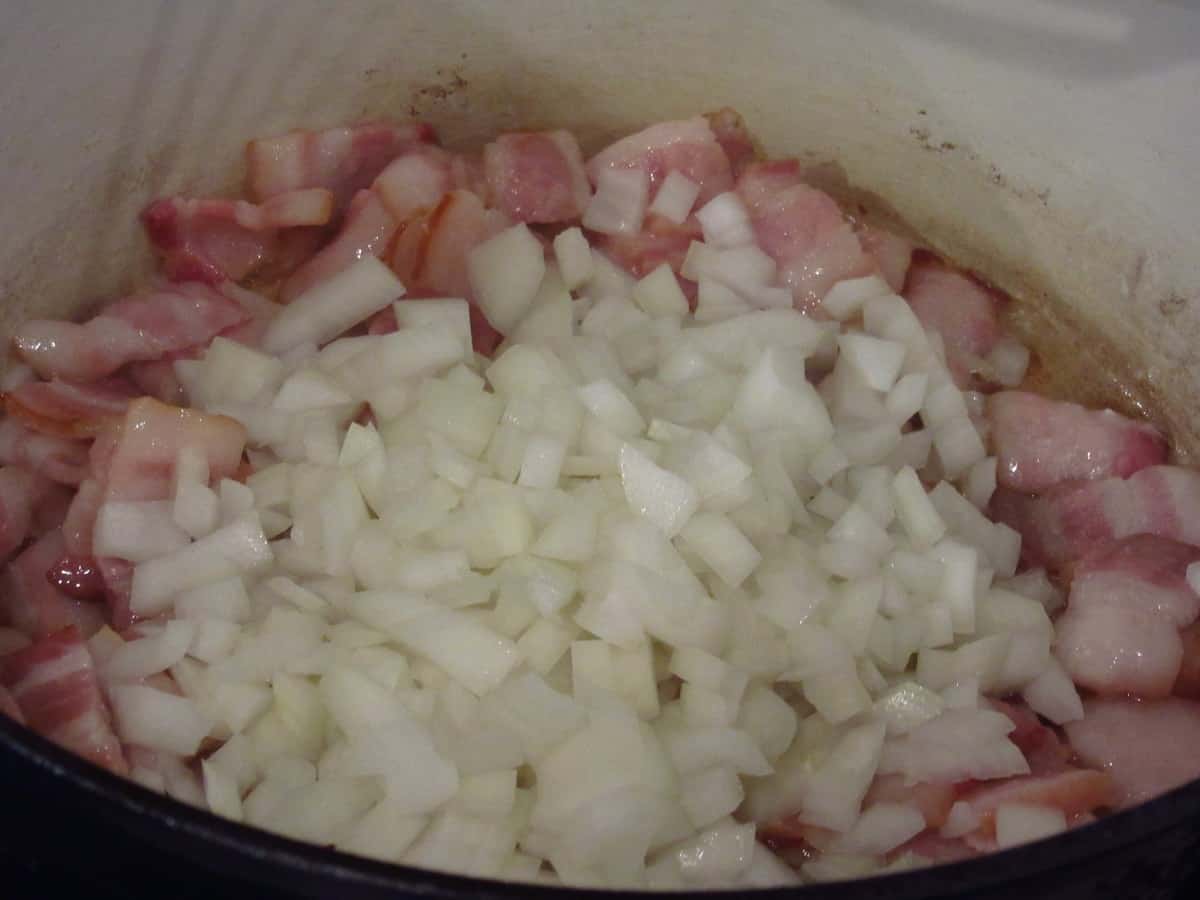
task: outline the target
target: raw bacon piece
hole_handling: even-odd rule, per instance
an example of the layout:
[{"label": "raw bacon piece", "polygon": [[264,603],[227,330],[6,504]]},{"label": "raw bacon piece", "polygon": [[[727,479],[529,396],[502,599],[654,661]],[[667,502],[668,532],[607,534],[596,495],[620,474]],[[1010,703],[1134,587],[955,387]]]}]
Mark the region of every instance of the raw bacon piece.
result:
[{"label": "raw bacon piece", "polygon": [[974,359],[987,356],[999,336],[999,327],[996,316],[997,297],[967,275],[934,261],[925,261],[912,265],[903,294],[924,327],[941,335],[944,344],[947,364],[958,385],[965,388],[971,385],[971,370]]},{"label": "raw bacon piece", "polygon": [[1093,553],[1075,566],[1067,608],[1056,624],[1055,653],[1076,684],[1106,696],[1132,694],[1149,700],[1169,696],[1180,673],[1183,650],[1179,629],[1191,625],[1200,613],[1200,600],[1184,577],[1189,564],[1200,559],[1200,549],[1149,535],[1138,535]]},{"label": "raw bacon piece", "polygon": [[94,600],[104,597],[105,586],[101,571],[95,560],[87,556],[66,555],[51,566],[45,575],[51,584],[66,595],[78,600]]},{"label": "raw bacon piece", "polygon": [[96,566],[103,584],[103,595],[109,611],[109,622],[116,631],[123,632],[133,624],[135,618],[131,609],[131,600],[132,582],[134,566],[126,560],[106,557],[102,557],[96,560]]},{"label": "raw bacon piece", "polygon": [[120,375],[92,382],[80,383],[55,379],[47,382],[27,382],[5,395],[5,411],[34,431],[65,438],[78,439],[90,437],[123,415],[130,400],[142,394],[136,386]]},{"label": "raw bacon piece", "polygon": [[49,572],[67,554],[61,531],[55,530],[45,534],[12,561],[4,572],[2,578],[4,591],[0,603],[5,618],[13,627],[34,639],[54,633],[68,626],[78,626],[84,634],[89,634],[101,625],[98,611],[75,600],[56,588],[47,577]]},{"label": "raw bacon piece", "polygon": [[705,114],[704,118],[708,121],[717,142],[721,147],[729,162],[733,176],[737,178],[744,169],[759,158],[759,153],[741,115],[731,108],[726,107],[711,113]]},{"label": "raw bacon piece", "polygon": [[1153,426],[1128,419],[1110,410],[1094,411],[1073,403],[1057,402],[1025,391],[1003,391],[989,397],[987,410],[992,426],[991,433],[998,462],[998,477],[1001,485],[1028,493],[1037,493],[1062,481],[1114,477],[1125,478],[1144,468],[1165,462],[1168,447],[1164,438]]},{"label": "raw bacon piece", "polygon": [[[127,368],[128,376],[137,388],[139,396],[151,396],[165,403],[179,405],[186,403],[186,395],[184,389],[175,372],[173,360],[153,360],[129,364]],[[245,335],[245,326],[235,326],[231,333],[225,334],[232,340]]]},{"label": "raw bacon piece", "polygon": [[132,295],[106,307],[94,318],[83,324],[45,320],[28,321],[18,329],[14,341],[18,352],[42,377],[81,381],[93,381],[113,373],[126,364],[134,361],[160,359],[190,348],[205,345],[216,335],[247,320],[250,316],[240,304],[205,284],[187,283],[153,289]]},{"label": "raw bacon piece", "polygon": [[[603,252],[615,263],[636,278],[643,277],[666,262],[678,276],[692,241],[702,241],[702,231],[694,215],[678,225],[660,216],[654,214],[647,216],[641,232],[631,235],[596,235],[592,241],[592,245]],[[688,287],[695,293],[695,284],[687,280],[681,287]]]},{"label": "raw bacon piece", "polygon": [[0,658],[0,684],[9,690],[30,728],[42,736],[115,773],[125,775],[129,771],[120,744],[112,728],[111,715],[102,697],[94,664],[81,634],[75,627],[67,627],[24,648]]},{"label": "raw bacon piece", "polygon": [[0,464],[20,466],[61,484],[76,485],[87,475],[88,445],[82,442],[33,432],[11,417],[0,418]]},{"label": "raw bacon piece", "polygon": [[248,175],[247,192],[252,200],[258,201],[296,190],[323,188],[333,192],[336,213],[340,214],[357,191],[367,188],[393,159],[414,146],[437,143],[433,128],[425,123],[413,122],[403,124],[367,123],[318,131],[298,130],[276,136],[249,141],[246,150]]},{"label": "raw bacon piece", "polygon": [[1104,772],[1087,769],[1075,769],[1054,774],[1021,776],[967,789],[959,799],[969,804],[979,816],[981,823],[976,834],[986,840],[995,836],[995,812],[999,806],[1014,804],[1044,807],[1061,810],[1069,823],[1075,818],[1112,805],[1116,799],[1116,787],[1111,777]]},{"label": "raw bacon piece", "polygon": [[169,406],[151,398],[142,398],[131,403],[108,460],[94,459],[95,470],[104,474],[105,496],[107,500],[151,500],[168,497],[175,462],[181,449],[189,446],[206,454],[212,481],[234,476],[240,464],[245,443],[245,429],[239,422],[224,416]]},{"label": "raw bacon piece", "polygon": [[0,563],[6,561],[13,552],[23,544],[34,526],[34,510],[48,487],[46,480],[19,466],[6,466],[0,469]]},{"label": "raw bacon piece", "polygon": [[460,185],[456,176],[456,158],[440,148],[430,145],[421,145],[405,153],[390,163],[375,181],[372,188],[394,221],[400,224],[419,212],[427,210],[436,205],[443,195],[457,186],[462,187],[474,179],[464,173]]},{"label": "raw bacon piece", "polygon": [[825,193],[802,182],[799,163],[793,160],[758,163],[749,166],[737,181],[737,192],[751,213],[751,222],[758,244],[779,265],[779,280],[792,290],[797,308],[806,312],[814,312],[833,283],[868,273],[875,268],[836,202]]},{"label": "raw bacon piece", "polygon": [[1200,472],[1182,467],[1165,465],[1148,467],[1123,480],[1118,478],[1063,483],[1034,498],[1006,489],[997,490],[991,503],[992,516],[1022,534],[1022,559],[1027,565],[1055,567],[1082,557],[1098,546],[1136,534],[1151,534],[1200,547]]},{"label": "raw bacon piece", "polygon": [[0,714],[6,715],[11,718],[19,724],[26,724],[23,716],[18,705],[7,688],[0,686]]},{"label": "raw bacon piece", "polygon": [[280,301],[288,303],[316,284],[337,274],[366,255],[382,256],[397,229],[397,221],[391,216],[378,195],[372,191],[365,190],[356,194],[350,205],[342,230],[333,240],[287,278],[280,290]]},{"label": "raw bacon piece", "polygon": [[94,526],[99,509],[104,500],[104,485],[94,478],[88,478],[81,483],[68,508],[62,529],[68,553],[82,557],[90,557],[92,553],[92,538]]},{"label": "raw bacon piece", "polygon": [[333,194],[323,188],[313,188],[278,194],[258,204],[222,199],[175,197],[156,200],[143,210],[141,219],[151,244],[162,257],[164,274],[173,281],[195,280],[217,285],[228,279],[240,281],[275,256],[278,233],[281,229],[326,225],[333,213]]},{"label": "raw bacon piece", "polygon": [[596,184],[600,172],[611,168],[640,169],[648,175],[651,198],[658,185],[673,170],[701,186],[696,205],[702,205],[713,197],[733,188],[733,178],[730,163],[710,124],[701,116],[692,119],[659,123],[620,140],[596,154],[585,164],[591,183]]},{"label": "raw bacon piece", "polygon": [[1007,716],[1016,726],[1008,736],[1009,740],[1019,748],[1029,764],[1032,775],[1044,775],[1055,774],[1068,768],[1067,763],[1070,757],[1070,750],[1060,739],[1053,729],[1043,724],[1036,714],[1020,703],[989,699],[986,705]]},{"label": "raw bacon piece", "polygon": [[900,293],[903,289],[911,263],[915,245],[911,241],[885,229],[869,225],[862,225],[857,233],[862,248],[872,259],[877,270],[894,292]]},{"label": "raw bacon piece", "polygon": [[503,134],[483,149],[483,160],[491,205],[514,220],[529,223],[545,223],[566,222],[582,216],[592,192],[578,143],[569,132],[560,130],[551,132]]},{"label": "raw bacon piece", "polygon": [[1132,806],[1170,790],[1200,776],[1200,755],[1195,751],[1200,744],[1200,704],[1175,698],[1151,702],[1099,698],[1085,701],[1083,719],[1065,726],[1069,743],[1086,764],[1102,769],[1112,777],[1115,787],[1114,804],[1122,808]]},{"label": "raw bacon piece", "polygon": [[1180,670],[1172,692],[1177,696],[1200,701],[1200,622],[1181,631],[1182,655]]}]

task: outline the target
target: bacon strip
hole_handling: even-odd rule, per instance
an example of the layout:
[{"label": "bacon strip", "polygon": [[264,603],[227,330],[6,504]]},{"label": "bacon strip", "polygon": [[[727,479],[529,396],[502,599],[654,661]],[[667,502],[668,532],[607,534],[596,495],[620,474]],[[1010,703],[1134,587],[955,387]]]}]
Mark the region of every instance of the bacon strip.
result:
[{"label": "bacon strip", "polygon": [[34,432],[30,430],[12,417],[0,418],[0,464],[19,466],[61,484],[78,485],[86,475],[88,448],[86,443]]},{"label": "bacon strip", "polygon": [[651,197],[658,185],[672,171],[678,172],[701,186],[697,204],[702,205],[713,197],[733,188],[733,177],[729,160],[709,123],[701,116],[692,119],[659,123],[619,140],[592,157],[586,164],[587,173],[594,185],[603,170],[612,168],[639,169],[648,175]]},{"label": "bacon strip", "polygon": [[75,627],[67,627],[24,648],[0,658],[0,685],[7,689],[18,706],[28,726],[40,735],[117,774],[127,775],[128,768],[121,746],[113,730],[111,715],[102,697],[94,664],[81,634]]},{"label": "bacon strip", "polygon": [[483,149],[483,160],[491,204],[515,221],[530,223],[566,222],[582,216],[591,194],[588,176],[577,140],[568,132],[560,130],[546,133],[514,133],[502,135]]},{"label": "bacon strip", "polygon": [[34,511],[39,500],[45,493],[48,486],[46,480],[19,466],[7,466],[0,469],[0,563],[7,561],[14,551],[23,544],[34,526]]},{"label": "bacon strip", "polygon": [[47,577],[50,570],[66,556],[66,548],[61,531],[55,530],[46,533],[12,561],[0,578],[4,588],[0,603],[3,618],[13,627],[34,639],[54,633],[68,626],[75,626],[88,635],[101,624],[97,610],[81,603],[59,590]]},{"label": "bacon strip", "polygon": [[999,336],[999,327],[996,315],[997,297],[970,277],[937,261],[924,261],[911,266],[903,294],[924,327],[941,335],[944,343],[947,364],[958,385],[965,388],[971,385],[972,359],[987,356]]},{"label": "bacon strip", "polygon": [[1036,493],[1063,481],[1114,477],[1125,478],[1144,468],[1166,462],[1167,441],[1153,426],[1131,420],[1109,410],[1094,411],[1073,403],[1057,402],[1025,391],[1003,391],[989,397],[987,411],[992,425],[991,434],[998,461],[998,479],[1004,486],[1027,493]]},{"label": "bacon strip", "polygon": [[240,304],[205,284],[187,283],[150,290],[127,297],[106,307],[95,317],[84,324],[47,320],[32,320],[19,327],[14,340],[16,348],[23,359],[44,377],[87,382],[110,375],[129,362],[160,359],[190,348],[206,345],[214,336],[247,320],[249,316]]},{"label": "bacon strip", "polygon": [[5,408],[9,415],[19,420],[34,431],[68,439],[89,438],[123,415],[130,400],[142,393],[134,384],[118,375],[102,380],[84,383],[60,380],[27,382],[5,395]]}]

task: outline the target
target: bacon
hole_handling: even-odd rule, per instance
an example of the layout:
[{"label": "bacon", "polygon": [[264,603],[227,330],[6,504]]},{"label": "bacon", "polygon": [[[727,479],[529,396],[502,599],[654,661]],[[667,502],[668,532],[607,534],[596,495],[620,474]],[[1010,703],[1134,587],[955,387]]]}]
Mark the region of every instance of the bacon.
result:
[{"label": "bacon", "polygon": [[21,725],[25,725],[25,720],[15,700],[7,688],[0,686],[0,714],[6,715]]},{"label": "bacon", "polygon": [[475,179],[455,165],[456,158],[440,148],[433,146],[421,146],[412,149],[391,162],[375,181],[372,188],[395,223],[405,222],[411,217],[436,205],[443,195],[457,186],[464,186]]},{"label": "bacon", "polygon": [[70,625],[79,627],[85,634],[89,634],[101,624],[96,610],[75,600],[56,588],[47,577],[48,573],[67,553],[61,531],[55,530],[45,534],[14,559],[5,570],[2,577],[4,589],[0,604],[5,618],[13,627],[34,639],[48,635]]},{"label": "bacon", "polygon": [[372,336],[379,336],[389,334],[398,330],[398,324],[393,307],[387,307],[374,315],[368,322],[367,333]]},{"label": "bacon", "polygon": [[94,526],[99,509],[104,500],[104,485],[94,478],[88,478],[81,483],[68,508],[62,529],[68,553],[83,557],[89,557],[92,552],[92,538]]},{"label": "bacon", "polygon": [[313,286],[337,274],[367,255],[382,256],[396,231],[397,222],[390,214],[380,198],[375,192],[365,190],[356,194],[350,205],[342,230],[334,239],[284,281],[280,290],[281,302],[289,302],[304,293]]},{"label": "bacon", "polygon": [[48,581],[61,592],[77,600],[96,600],[104,597],[105,585],[102,573],[96,561],[89,556],[75,556],[68,554],[52,565],[46,574]]},{"label": "bacon", "polygon": [[816,311],[828,290],[837,281],[870,273],[874,267],[836,202],[825,193],[802,182],[799,163],[793,160],[751,164],[737,181],[737,192],[750,211],[752,225],[758,245],[779,265],[779,280],[792,290],[797,308],[807,312]]},{"label": "bacon", "polygon": [[187,283],[153,289],[127,297],[107,307],[85,324],[34,319],[19,327],[14,340],[18,353],[43,377],[79,381],[92,381],[111,374],[129,362],[160,359],[190,348],[207,345],[214,336],[247,320],[249,316],[240,304],[205,284]]},{"label": "bacon", "polygon": [[1001,485],[1028,493],[1036,493],[1062,481],[1114,477],[1125,478],[1144,468],[1166,462],[1167,441],[1153,426],[1126,418],[1110,410],[1094,411],[1073,403],[1057,402],[1025,391],[1003,391],[989,397],[987,409],[995,452],[998,458],[998,478]]},{"label": "bacon", "polygon": [[757,827],[757,838],[773,851],[788,850],[799,850],[813,856],[826,849],[837,837],[837,833],[823,827],[806,824],[794,814],[775,821],[767,823],[759,823]]},{"label": "bacon", "polygon": [[292,191],[321,188],[332,191],[336,213],[340,214],[358,191],[369,187],[391,161],[413,147],[438,142],[434,130],[424,123],[414,122],[405,124],[367,123],[318,131],[298,130],[276,136],[250,141],[247,146],[247,192],[252,200],[259,201]]},{"label": "bacon", "polygon": [[[643,277],[664,263],[668,264],[678,276],[691,243],[702,240],[701,228],[695,217],[690,217],[681,224],[676,224],[665,218],[651,214],[646,219],[641,232],[631,235],[596,235],[592,241],[592,245],[603,252],[615,263],[636,278]],[[695,284],[685,280],[680,286],[695,293]]]},{"label": "bacon", "polygon": [[1174,698],[1152,702],[1138,702],[1118,699],[1096,698],[1084,702],[1084,719],[1065,725],[1068,740],[1078,756],[1087,764],[1101,769],[1111,776],[1115,789],[1113,803],[1120,808],[1131,806],[1166,792],[1200,776],[1200,755],[1195,751],[1200,744],[1200,703]]},{"label": "bacon", "polygon": [[82,636],[76,627],[67,627],[24,648],[0,658],[0,684],[10,692],[29,727],[40,735],[117,774],[127,775],[128,768],[122,749],[112,727],[112,719],[101,693],[94,663]]},{"label": "bacon", "polygon": [[78,485],[86,475],[88,450],[87,443],[33,432],[12,417],[0,418],[0,464],[20,466],[61,484]]},{"label": "bacon", "polygon": [[673,170],[701,186],[697,204],[701,205],[719,194],[732,189],[734,181],[729,160],[709,123],[701,116],[692,119],[659,123],[620,140],[596,154],[586,164],[587,173],[594,185],[603,170],[616,168],[641,170],[648,175],[651,197],[663,179]]},{"label": "bacon", "polygon": [[1056,624],[1055,653],[1076,684],[1102,695],[1133,695],[1149,699],[1170,696],[1181,669],[1183,646],[1179,630],[1192,624],[1200,613],[1200,600],[1184,578],[1188,565],[1200,559],[1200,549],[1154,536],[1140,534],[1090,554],[1075,567],[1067,608]]},{"label": "bacon", "polygon": [[1036,714],[1019,702],[988,699],[987,705],[1007,716],[1016,727],[1007,737],[1025,756],[1033,775],[1048,775],[1064,771],[1070,758],[1070,750],[1061,740],[1053,729],[1043,724]]},{"label": "bacon", "polygon": [[1151,534],[1200,547],[1200,472],[1182,467],[1164,465],[1145,468],[1126,479],[1112,478],[1093,481],[1065,482],[1034,498],[1006,489],[997,489],[991,504],[992,517],[1016,529],[1022,536],[1022,559],[1027,565],[1055,567],[1082,557],[1102,544],[1139,534]]},{"label": "bacon", "polygon": [[914,243],[888,230],[869,225],[863,225],[856,231],[863,250],[872,260],[877,271],[896,293],[900,293],[904,287],[914,251]]},{"label": "bacon", "polygon": [[[176,374],[173,360],[154,360],[129,364],[127,374],[138,390],[138,396],[151,396],[165,403],[180,405],[186,402],[186,395],[183,387]],[[244,326],[235,326],[234,334]]]},{"label": "bacon", "polygon": [[173,281],[201,281],[217,286],[227,279],[238,281],[249,275],[275,256],[279,231],[288,228],[326,225],[332,216],[334,199],[331,192],[321,187],[278,194],[259,204],[223,199],[175,197],[156,200],[142,211],[141,220],[151,244],[162,257],[164,274]]},{"label": "bacon", "polygon": [[1172,691],[1174,695],[1194,700],[1200,700],[1200,623],[1195,623],[1180,632],[1182,655],[1180,669]]},{"label": "bacon", "polygon": [[1075,769],[1054,774],[1021,776],[979,786],[966,790],[960,799],[969,804],[979,816],[981,823],[975,834],[985,840],[995,836],[995,810],[1000,806],[1014,804],[1046,807],[1062,811],[1069,822],[1078,817],[1112,805],[1116,798],[1116,786],[1112,778],[1104,772],[1087,769]]},{"label": "bacon", "polygon": [[947,364],[958,385],[964,388],[970,386],[973,359],[988,356],[1000,334],[996,315],[997,298],[975,280],[936,261],[925,261],[912,265],[903,294],[926,330],[941,334],[945,349]]},{"label": "bacon", "polygon": [[579,144],[569,132],[560,130],[540,133],[513,133],[502,135],[483,149],[483,161],[491,204],[515,221],[530,223],[546,223],[567,222],[582,216],[592,193]]},{"label": "bacon", "polygon": [[94,461],[97,471],[104,474],[105,500],[146,500],[165,499],[169,494],[174,465],[180,450],[185,447],[195,448],[206,455],[213,482],[233,476],[238,470],[245,444],[245,429],[239,422],[224,416],[169,406],[151,398],[142,398],[131,403],[107,461],[102,459]]},{"label": "bacon", "polygon": [[5,408],[8,413],[34,431],[64,438],[79,439],[91,437],[123,414],[130,400],[142,393],[128,380],[118,375],[97,381],[81,383],[56,379],[46,382],[27,382],[5,395]]},{"label": "bacon", "polygon": [[131,609],[131,600],[132,582],[134,566],[126,560],[104,557],[94,560],[103,584],[103,595],[109,611],[109,621],[115,630],[122,633],[133,624],[135,619]]},{"label": "bacon", "polygon": [[35,509],[48,487],[48,482],[34,473],[19,466],[7,466],[0,469],[0,563],[6,561],[24,542],[34,527]]},{"label": "bacon", "polygon": [[726,107],[704,116],[714,134],[716,140],[728,159],[732,173],[735,179],[752,163],[759,159],[759,153],[741,115],[731,108]]}]

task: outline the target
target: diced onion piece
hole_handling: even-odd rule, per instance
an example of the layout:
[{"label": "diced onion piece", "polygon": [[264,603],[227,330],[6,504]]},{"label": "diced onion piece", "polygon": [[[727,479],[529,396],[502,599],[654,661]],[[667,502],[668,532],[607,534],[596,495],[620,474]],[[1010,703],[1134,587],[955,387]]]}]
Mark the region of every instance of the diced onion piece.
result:
[{"label": "diced onion piece", "polygon": [[96,556],[121,558],[138,563],[176,551],[189,544],[189,535],[175,524],[172,501],[155,501],[127,502],[109,501],[101,506],[97,514],[93,535],[93,548]]},{"label": "diced onion piece", "polygon": [[629,443],[621,447],[618,457],[621,482],[627,502],[632,510],[650,520],[669,537],[678,534],[698,507],[700,499],[695,487],[674,473],[660,467]]},{"label": "diced onion piece", "polygon": [[673,169],[661,183],[649,208],[649,212],[661,216],[678,225],[683,223],[691,212],[700,191],[700,185]]},{"label": "diced onion piece", "polygon": [[594,268],[592,251],[581,229],[576,226],[558,233],[553,242],[553,247],[557,264],[565,287],[573,292],[591,278]]},{"label": "diced onion piece", "polygon": [[1082,719],[1084,715],[1082,702],[1074,685],[1060,663],[1051,657],[1042,674],[1024,686],[1022,696],[1033,711],[1055,723],[1061,725]]},{"label": "diced onion piece", "polygon": [[527,312],[547,271],[542,245],[523,222],[509,228],[472,249],[467,259],[467,270],[476,301],[489,322],[503,334],[511,330]]},{"label": "diced onion piece", "polygon": [[754,243],[755,237],[745,205],[735,192],[730,191],[715,196],[695,213],[701,226],[706,244],[719,248],[733,248]]},{"label": "diced onion piece", "polygon": [[862,334],[847,333],[839,337],[840,354],[873,390],[884,392],[890,391],[900,373],[907,350],[904,345],[896,342],[883,340]]},{"label": "diced onion piece", "polygon": [[653,317],[672,316],[682,317],[687,314],[689,308],[687,300],[670,265],[664,262],[635,284],[632,291],[632,298],[642,310]]},{"label": "diced onion piece", "polygon": [[392,305],[398,328],[440,327],[458,336],[463,346],[464,358],[469,360],[472,355],[472,335],[470,321],[470,308],[467,300],[456,298],[417,299],[397,301]]},{"label": "diced onion piece", "polygon": [[868,300],[893,294],[890,287],[880,276],[871,275],[864,277],[840,281],[833,285],[822,300],[822,308],[833,318],[840,321],[845,321],[856,315]]},{"label": "diced onion piece", "polygon": [[1002,335],[996,341],[987,357],[987,361],[992,369],[996,380],[1003,387],[1014,388],[1019,386],[1024,379],[1030,360],[1030,352],[1027,347],[1009,335]]},{"label": "diced onion piece", "polygon": [[849,831],[834,842],[829,851],[833,853],[863,853],[875,855],[885,854],[914,837],[925,829],[926,823],[921,811],[914,806],[895,803],[878,803],[865,810]]},{"label": "diced onion piece", "polygon": [[315,285],[280,310],[271,321],[262,340],[262,347],[267,353],[279,354],[306,344],[324,344],[383,309],[404,294],[404,286],[385,265],[373,256],[367,255],[337,274]]},{"label": "diced onion piece", "polygon": [[1002,849],[1048,837],[1066,830],[1067,826],[1065,815],[1062,810],[1054,808],[1019,804],[1002,804],[995,809],[996,844]]},{"label": "diced onion piece", "polygon": [[597,178],[596,189],[583,215],[582,224],[584,228],[606,234],[634,234],[641,230],[648,200],[648,180],[645,172],[640,169],[609,168],[601,172]]},{"label": "diced onion piece", "polygon": [[700,557],[724,582],[732,587],[740,585],[754,570],[763,557],[745,535],[725,516],[714,513],[702,512],[691,517],[679,534],[683,544]]},{"label": "diced onion piece", "polygon": [[118,732],[124,742],[189,757],[196,752],[201,742],[210,732],[212,724],[201,712],[192,700],[142,685],[113,685],[109,690]]}]

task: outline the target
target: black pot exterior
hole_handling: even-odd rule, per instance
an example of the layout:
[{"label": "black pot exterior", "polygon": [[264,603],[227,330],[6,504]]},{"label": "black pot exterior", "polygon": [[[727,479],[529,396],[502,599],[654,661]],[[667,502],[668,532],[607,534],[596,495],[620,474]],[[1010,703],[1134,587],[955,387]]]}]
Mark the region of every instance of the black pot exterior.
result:
[{"label": "black pot exterior", "polygon": [[[551,900],[600,896],[604,893],[482,881],[380,864],[280,838],[171,801],[81,760],[0,716],[0,865],[5,870],[3,895],[23,898],[51,883],[88,898],[127,897],[217,898],[232,897],[373,900],[377,898],[477,898]],[[774,891],[722,892],[721,897],[789,897],[816,900],[918,900],[922,898],[960,898],[974,900],[1169,900],[1196,896],[1200,887],[1200,782],[1195,782],[1147,804],[1044,842],[957,864],[858,881]]]}]

